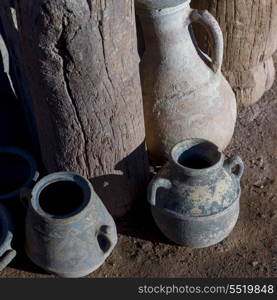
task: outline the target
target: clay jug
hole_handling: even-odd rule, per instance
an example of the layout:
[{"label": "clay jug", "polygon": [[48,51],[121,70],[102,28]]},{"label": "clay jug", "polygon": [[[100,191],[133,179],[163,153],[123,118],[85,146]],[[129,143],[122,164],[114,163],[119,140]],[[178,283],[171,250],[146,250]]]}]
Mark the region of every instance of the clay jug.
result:
[{"label": "clay jug", "polygon": [[[211,14],[206,11],[194,10],[190,8],[190,0],[157,0],[153,1],[145,0],[136,0],[136,12],[139,17],[142,28],[145,44],[145,51],[140,65],[146,129],[146,139],[150,157],[156,163],[165,161],[168,157],[171,148],[179,142],[187,138],[202,138],[212,141],[222,150],[229,144],[233,134],[236,118],[236,101],[233,91],[221,73],[221,68],[223,56],[223,37],[219,25]],[[190,25],[194,22],[200,23],[209,33],[213,46],[211,59],[199,49],[195,40]]]},{"label": "clay jug", "polygon": [[229,235],[237,221],[239,213],[240,180],[244,170],[244,166],[242,161],[238,156],[224,160],[224,155],[218,151],[218,147],[214,144],[208,141],[199,139],[189,139],[176,145],[171,152],[171,156],[168,162],[153,179],[150,184],[148,190],[148,200],[152,207],[152,214],[157,225],[166,237],[180,245],[194,248],[210,246],[221,241]]},{"label": "clay jug", "polygon": [[[27,202],[27,211],[25,231],[25,247],[27,255],[34,263],[48,272],[53,273],[61,277],[81,277],[90,273],[102,265],[113,249],[117,241],[117,236],[115,223],[102,202],[94,191],[88,180],[76,174],[67,172],[54,173],[43,178],[36,184],[29,196],[29,202]],[[28,198],[26,193],[25,198],[25,204]]]}]

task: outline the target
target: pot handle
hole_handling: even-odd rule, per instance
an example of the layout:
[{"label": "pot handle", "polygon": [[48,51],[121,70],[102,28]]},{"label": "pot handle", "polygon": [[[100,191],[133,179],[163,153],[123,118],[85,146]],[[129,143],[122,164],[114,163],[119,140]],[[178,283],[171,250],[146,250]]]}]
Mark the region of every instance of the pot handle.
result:
[{"label": "pot handle", "polygon": [[112,227],[108,225],[102,225],[100,228],[98,233],[97,236],[98,243],[100,248],[103,252],[105,254],[112,248],[114,243],[113,242],[112,231]]},{"label": "pot handle", "polygon": [[148,187],[147,196],[148,202],[153,206],[155,206],[156,202],[156,194],[158,189],[162,187],[162,188],[169,189],[172,187],[172,182],[171,184],[170,180],[162,178],[154,178],[150,183]]},{"label": "pot handle", "polygon": [[211,13],[210,13],[206,10],[200,10],[194,9],[192,12],[190,17],[192,22],[194,22],[198,23],[202,25],[206,28],[210,38],[213,40],[212,55],[212,68],[215,73],[220,72],[221,70],[223,59],[224,44],[223,35],[220,27],[218,23]]},{"label": "pot handle", "polygon": [[16,255],[16,251],[12,249],[10,249],[6,251],[0,258],[0,271],[2,271],[13,259]]},{"label": "pot handle", "polygon": [[244,172],[244,164],[242,160],[239,156],[235,155],[237,156],[231,157],[233,158],[227,159],[224,163],[224,167],[229,173],[233,173],[232,169],[237,166],[239,167],[238,172],[238,174],[235,174],[238,178],[240,180]]}]

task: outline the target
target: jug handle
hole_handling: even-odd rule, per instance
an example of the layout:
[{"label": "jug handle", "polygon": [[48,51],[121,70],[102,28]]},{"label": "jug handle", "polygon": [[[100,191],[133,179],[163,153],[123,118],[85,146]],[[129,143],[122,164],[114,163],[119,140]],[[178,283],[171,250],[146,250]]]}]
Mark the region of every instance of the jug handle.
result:
[{"label": "jug handle", "polygon": [[200,10],[194,9],[191,14],[190,18],[192,22],[198,23],[205,27],[206,28],[210,38],[213,40],[212,57],[212,68],[215,73],[220,72],[221,70],[223,59],[224,44],[223,35],[220,27],[218,23],[211,13],[210,13],[206,10]]},{"label": "jug handle", "polygon": [[5,253],[4,253],[2,257],[0,257],[0,271],[2,271],[13,259],[16,255],[16,251],[12,249],[7,250]]},{"label": "jug handle", "polygon": [[155,206],[156,202],[156,194],[158,189],[162,187],[162,188],[169,189],[172,187],[172,182],[171,184],[170,180],[162,178],[154,178],[150,183],[148,187],[147,196],[148,202],[153,206]]},{"label": "jug handle", "polygon": [[238,174],[235,174],[238,178],[240,180],[244,172],[244,164],[242,160],[239,156],[235,155],[237,156],[231,157],[233,158],[227,159],[224,163],[224,167],[229,173],[233,173],[232,169],[237,166],[239,167],[238,172]]}]

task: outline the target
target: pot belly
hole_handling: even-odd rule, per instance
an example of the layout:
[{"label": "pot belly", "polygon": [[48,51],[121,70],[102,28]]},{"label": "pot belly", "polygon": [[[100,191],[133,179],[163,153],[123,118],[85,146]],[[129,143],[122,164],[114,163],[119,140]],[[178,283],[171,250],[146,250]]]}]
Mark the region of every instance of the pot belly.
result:
[{"label": "pot belly", "polygon": [[170,240],[182,246],[193,248],[201,248],[211,246],[218,243],[227,237],[233,229],[237,221],[239,214],[239,197],[233,204],[221,212],[213,215],[201,217],[182,216],[166,210],[161,209],[156,207],[152,207],[152,215],[157,225],[163,234]]}]

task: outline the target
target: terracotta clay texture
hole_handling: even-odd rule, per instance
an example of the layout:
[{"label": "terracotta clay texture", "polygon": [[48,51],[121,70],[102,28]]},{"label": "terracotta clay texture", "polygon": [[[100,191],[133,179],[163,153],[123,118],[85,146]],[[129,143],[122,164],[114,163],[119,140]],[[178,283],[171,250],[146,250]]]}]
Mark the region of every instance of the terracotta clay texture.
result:
[{"label": "terracotta clay texture", "polygon": [[[277,48],[277,0],[192,0],[192,7],[200,9],[208,9],[214,16],[217,20],[223,32],[225,45],[224,52],[223,72],[235,92],[238,103],[245,105],[251,105],[258,101],[264,93],[272,86],[275,75],[275,70],[272,57]],[[196,32],[200,46],[205,51],[209,50],[210,44],[203,29],[198,27]]]},{"label": "terracotta clay texture", "polygon": [[[236,100],[231,88],[221,73],[221,66],[223,54],[223,40],[221,31],[215,19],[206,11],[192,10],[189,5],[190,1],[149,1],[137,0],[136,5],[136,12],[142,27],[145,44],[145,51],[140,65],[146,129],[147,146],[152,160],[156,163],[164,162],[168,157],[171,148],[179,142],[187,138],[202,138],[212,141],[222,150],[228,145],[233,135],[236,118]],[[200,50],[196,44],[193,36],[190,31],[191,23],[201,23],[208,31],[213,42],[212,62]]]}]

